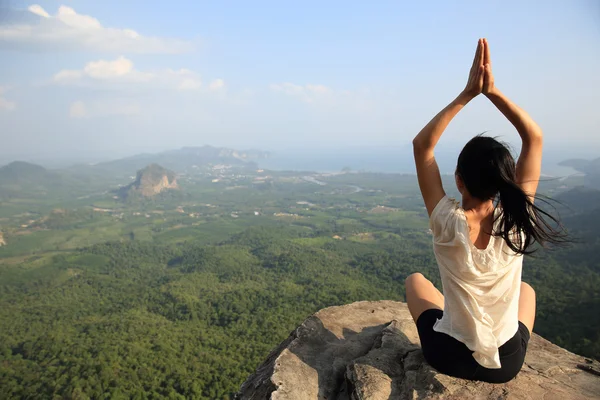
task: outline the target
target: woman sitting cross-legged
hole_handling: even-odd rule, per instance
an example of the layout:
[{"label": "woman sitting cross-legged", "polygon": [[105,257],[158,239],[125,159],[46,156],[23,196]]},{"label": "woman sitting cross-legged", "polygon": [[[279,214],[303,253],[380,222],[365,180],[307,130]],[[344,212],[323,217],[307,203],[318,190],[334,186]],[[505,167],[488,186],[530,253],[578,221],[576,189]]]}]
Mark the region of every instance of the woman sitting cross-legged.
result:
[{"label": "woman sitting cross-legged", "polygon": [[[406,278],[406,295],[408,306],[417,326],[424,356],[428,363],[441,373],[461,378],[497,383],[507,382],[517,375],[523,364],[528,343],[534,324],[536,303],[534,290],[521,280],[523,255],[530,253],[532,244],[557,243],[567,241],[563,229],[552,227],[558,221],[534,204],[541,168],[543,138],[541,129],[527,114],[496,89],[491,68],[489,47],[486,39],[480,39],[466,87],[457,98],[432,119],[414,139],[414,154],[419,184],[429,217],[433,238],[433,247],[443,286],[443,295],[419,272]],[[459,155],[455,175],[457,187],[462,196],[461,203],[449,198],[444,191],[438,167],[434,155],[434,148],[451,119],[470,101],[482,92],[515,127],[522,140],[522,150],[516,163],[507,147],[492,137],[476,136],[467,143]]]}]

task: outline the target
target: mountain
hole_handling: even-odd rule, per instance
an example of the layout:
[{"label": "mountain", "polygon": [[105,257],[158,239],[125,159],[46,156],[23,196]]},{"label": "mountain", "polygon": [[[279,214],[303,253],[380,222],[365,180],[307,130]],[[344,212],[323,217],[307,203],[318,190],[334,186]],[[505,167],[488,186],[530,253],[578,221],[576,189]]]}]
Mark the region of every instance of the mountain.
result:
[{"label": "mountain", "polygon": [[233,149],[208,146],[201,147],[186,147],[179,149],[166,151],[154,154],[141,154],[117,160],[96,164],[91,167],[96,170],[103,170],[114,173],[127,173],[127,171],[138,170],[149,164],[158,164],[175,171],[179,172],[183,172],[189,169],[210,164],[224,164],[242,166],[249,166],[256,169],[255,162],[260,159],[268,158],[270,153],[258,150],[239,151]]},{"label": "mountain", "polygon": [[164,168],[157,164],[151,164],[137,172],[135,181],[125,187],[120,189],[119,191],[122,197],[129,197],[132,195],[141,195],[145,197],[152,197],[165,190],[178,188],[176,176],[174,172]]},{"label": "mountain", "polygon": [[565,160],[559,163],[559,165],[564,166],[570,167],[580,172],[596,174],[600,174],[600,157],[592,160],[578,159],[571,159]]},{"label": "mountain", "polygon": [[581,213],[585,213],[600,208],[600,190],[584,186],[579,186],[562,193],[556,196],[556,200],[561,203],[559,209],[561,215],[568,215]]},{"label": "mountain", "polygon": [[26,162],[20,161],[16,161],[0,167],[0,184],[11,184],[34,183],[42,183],[48,178],[49,172],[44,167]]},{"label": "mountain", "polygon": [[595,188],[600,190],[600,157],[592,160],[576,159],[571,159],[563,161],[558,165],[570,167],[576,170],[585,174],[584,179],[584,185]]},{"label": "mountain", "polygon": [[64,178],[61,174],[51,171],[46,170],[44,167],[26,162],[20,161],[15,161],[0,168],[0,195],[5,196],[16,196],[24,194],[34,194],[45,193],[59,188],[64,185]]}]

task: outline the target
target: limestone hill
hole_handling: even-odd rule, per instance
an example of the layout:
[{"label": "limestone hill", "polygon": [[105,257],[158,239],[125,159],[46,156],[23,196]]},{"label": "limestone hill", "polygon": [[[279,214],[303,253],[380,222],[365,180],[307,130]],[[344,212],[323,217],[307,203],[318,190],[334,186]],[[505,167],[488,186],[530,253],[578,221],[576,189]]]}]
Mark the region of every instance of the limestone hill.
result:
[{"label": "limestone hill", "polygon": [[178,188],[176,176],[174,172],[166,169],[157,164],[152,164],[138,171],[134,182],[120,189],[120,196],[126,198],[135,195],[140,195],[144,197],[152,197],[165,190]]},{"label": "limestone hill", "polygon": [[237,395],[237,399],[277,399],[363,400],[409,399],[600,399],[599,363],[571,353],[533,333],[524,366],[516,378],[505,384],[491,384],[454,378],[438,373],[427,364],[422,356],[417,330],[405,303],[391,301],[365,302],[323,309],[307,319],[283,342],[272,352],[254,374],[247,379]]}]

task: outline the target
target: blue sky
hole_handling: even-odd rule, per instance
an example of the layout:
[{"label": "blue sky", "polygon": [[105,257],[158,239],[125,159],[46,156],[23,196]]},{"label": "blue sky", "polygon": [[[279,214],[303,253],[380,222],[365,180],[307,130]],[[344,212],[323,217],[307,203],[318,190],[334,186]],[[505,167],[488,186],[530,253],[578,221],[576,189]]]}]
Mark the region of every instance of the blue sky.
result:
[{"label": "blue sky", "polygon": [[[105,157],[204,144],[248,148],[284,149],[317,147],[406,146],[419,129],[464,87],[478,37],[487,37],[491,45],[494,70],[498,87],[529,112],[545,130],[548,148],[589,156],[600,156],[600,75],[600,2],[593,0],[553,1],[373,1],[315,1],[293,2],[271,1],[105,1],[75,0],[25,2],[18,0],[0,0],[0,120],[1,158],[64,157],[74,153],[86,157]],[[482,96],[469,105],[452,124],[439,145],[456,148],[473,135],[486,130],[516,144],[516,132]]]}]

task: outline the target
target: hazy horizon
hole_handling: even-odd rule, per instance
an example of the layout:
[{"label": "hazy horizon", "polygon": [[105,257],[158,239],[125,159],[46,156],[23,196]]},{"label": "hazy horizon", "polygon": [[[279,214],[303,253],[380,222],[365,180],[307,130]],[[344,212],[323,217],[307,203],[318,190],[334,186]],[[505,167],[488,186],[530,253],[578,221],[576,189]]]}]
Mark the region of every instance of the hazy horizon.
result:
[{"label": "hazy horizon", "polygon": [[[41,1],[36,3],[18,0],[0,3],[0,140],[0,160],[28,159],[63,160],[70,158],[107,160],[139,153],[202,145],[282,151],[297,148],[322,149],[405,146],[431,117],[454,98],[464,87],[478,36],[489,38],[497,86],[533,116],[545,131],[547,152],[569,151],[572,156],[600,155],[600,120],[595,106],[600,103],[600,24],[600,3],[590,0],[538,4],[510,1],[499,3],[463,2],[459,5],[442,3],[432,8],[422,3],[304,2],[300,5],[266,1],[257,3],[203,4],[182,0],[173,2],[117,2]],[[465,142],[470,136],[486,130],[515,144],[519,141],[514,129],[483,96],[467,106],[449,127],[440,144],[441,149]]]},{"label": "hazy horizon", "polygon": [[[241,151],[250,150],[261,150],[270,152],[269,158],[256,161],[260,168],[279,170],[295,170],[321,172],[337,172],[345,168],[349,168],[354,171],[381,172],[386,173],[415,173],[410,144],[402,146],[347,146],[335,148],[321,148],[313,149],[304,147],[272,149],[260,148],[255,146],[245,147],[235,146],[230,148]],[[108,155],[92,157],[84,154],[73,154],[65,157],[41,156],[27,156],[8,158],[0,158],[0,167],[14,161],[24,161],[43,166],[50,169],[66,168],[84,164],[94,164],[113,161],[143,154],[157,154],[164,151],[178,150],[171,148],[161,150],[147,150],[112,156]],[[591,160],[600,157],[600,151],[587,149],[547,148],[544,157],[542,174],[556,176],[567,176],[576,173],[574,169],[558,165],[561,161],[578,158]],[[436,156],[442,174],[453,174],[455,164],[460,148],[455,146],[438,149]],[[514,153],[518,152],[518,145],[512,145]],[[202,146],[183,146],[185,147],[201,147]]]}]

